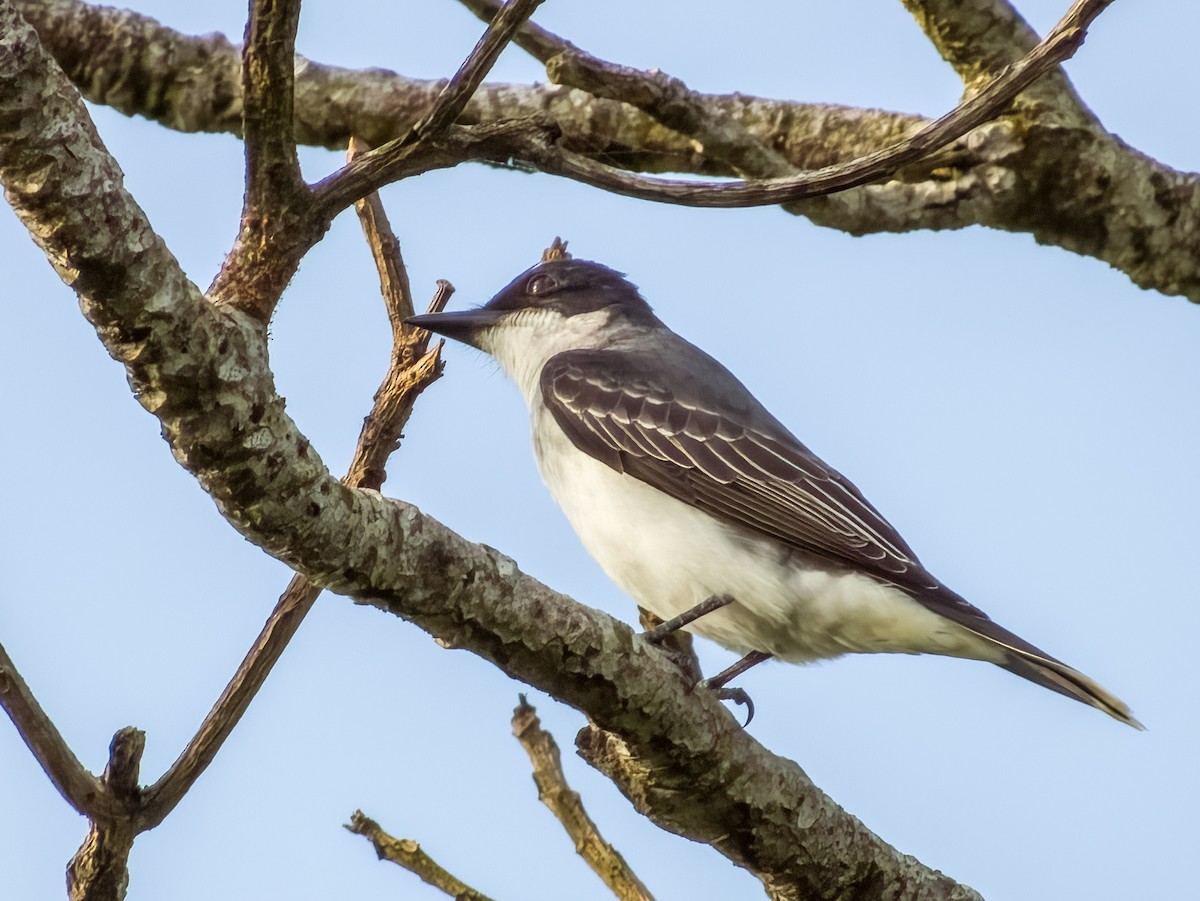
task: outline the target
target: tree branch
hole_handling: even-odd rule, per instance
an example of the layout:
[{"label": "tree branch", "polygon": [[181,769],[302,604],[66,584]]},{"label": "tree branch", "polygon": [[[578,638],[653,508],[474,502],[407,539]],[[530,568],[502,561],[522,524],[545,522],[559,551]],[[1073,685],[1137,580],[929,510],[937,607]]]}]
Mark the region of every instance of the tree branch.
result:
[{"label": "tree branch", "polygon": [[293,133],[295,39],[299,21],[301,0],[253,0],[250,5],[242,61],[243,131],[246,154],[246,195],[244,217],[272,217],[304,191]]},{"label": "tree branch", "polygon": [[[1016,9],[1003,0],[901,0],[938,52],[968,87],[991,78],[1024,55],[1038,43],[1038,36]],[[1061,89],[1061,85],[1055,85],[1055,93]]]},{"label": "tree branch", "polygon": [[577,851],[620,901],[653,901],[653,896],[614,847],[605,840],[584,808],[579,794],[570,788],[562,768],[560,751],[553,737],[542,728],[534,709],[522,694],[512,719],[513,732],[530,758],[540,800],[548,807],[574,842]]},{"label": "tree branch", "polygon": [[246,191],[238,236],[209,292],[214,302],[230,304],[267,323],[302,254],[322,235],[327,225],[313,223],[308,189],[302,179],[293,135],[294,105],[294,49],[301,0],[251,0],[241,72],[246,170]]},{"label": "tree branch", "polygon": [[[439,95],[432,107],[412,128],[407,134],[363,155],[362,159],[348,163],[345,168],[323,180],[317,189],[328,215],[335,215],[340,206],[401,177],[406,160],[433,139],[438,138],[459,116],[517,30],[544,0],[509,0],[488,26],[484,34]],[[362,180],[358,173],[369,172],[371,177]]]},{"label": "tree branch", "polygon": [[391,861],[415,874],[423,881],[458,901],[492,901],[489,897],[472,888],[444,869],[425,852],[416,841],[409,839],[397,839],[385,832],[377,822],[363,814],[361,810],[355,810],[350,823],[343,826],[349,831],[365,837],[372,843],[379,859]]},{"label": "tree branch", "polygon": [[790,202],[862,185],[890,175],[995,117],[1030,83],[1071,56],[1083,42],[1087,26],[1113,0],[1077,0],[1053,30],[1019,62],[1007,68],[989,84],[955,109],[900,142],[850,162],[792,176],[736,184],[684,182],[627,175],[575,154],[554,154],[548,147],[536,156],[537,167],[615,192],[643,199],[694,206],[733,208]]},{"label": "tree branch", "polygon": [[502,6],[498,5],[495,17],[490,20],[485,33],[440,94],[429,113],[415,124],[408,142],[416,142],[439,133],[456,120],[498,59],[499,55],[543,0],[508,0]]},{"label": "tree branch", "polygon": [[108,820],[128,814],[129,810],[105,791],[100,781],[80,763],[21,676],[2,644],[0,644],[0,704],[9,716],[27,746],[62,797],[78,812],[93,820],[101,819]]},{"label": "tree branch", "polygon": [[[129,879],[128,858],[138,831],[132,817],[119,817],[106,820],[92,820],[88,835],[69,863],[67,869],[68,898],[72,901],[124,901]],[[145,733],[131,726],[117,731],[111,742],[109,760],[101,780],[106,794],[130,808],[136,807],[140,800],[138,775],[145,744]]]},{"label": "tree branch", "polygon": [[[760,137],[752,133],[727,112],[706,102],[702,96],[690,91],[682,81],[658,70],[646,72],[604,61],[585,52],[557,35],[529,22],[517,34],[515,42],[544,64],[550,81],[585,91],[593,96],[634,106],[665,126],[695,140],[697,152],[729,166],[733,172],[743,177],[767,178],[793,175],[796,170],[785,158]],[[497,0],[459,0],[480,18],[488,22],[499,7]]]},{"label": "tree branch", "polygon": [[[1042,101],[1056,84],[1070,90],[1062,72],[1054,72],[1019,96],[1007,118],[986,124],[955,144],[943,168],[917,182],[902,168],[898,180],[788,204],[786,210],[856,235],[979,225],[1032,234],[1041,242],[1106,261],[1142,286],[1200,301],[1200,263],[1192,237],[1200,230],[1200,178],[1147,158],[1097,126]],[[18,0],[51,49],[90,100],[149,117],[175,129],[241,132],[241,104],[236,50],[221,37],[186,38],[146,17],[69,0]],[[483,85],[460,117],[460,124],[493,125],[499,121],[539,115],[554,122],[559,147],[631,170],[716,176],[737,174],[708,155],[697,153],[693,141],[628,106],[553,86]],[[430,106],[441,85],[375,69],[355,72],[297,58],[297,139],[327,147],[343,146],[352,133],[379,144],[405,133]],[[795,169],[813,170],[851,159],[904,138],[927,120],[897,113],[731,95],[698,95],[701,101],[778,150]],[[445,143],[440,157],[408,161],[405,176],[457,164],[468,159],[486,159],[491,143],[478,135]],[[946,21],[975,14],[986,2],[936,4]]]}]

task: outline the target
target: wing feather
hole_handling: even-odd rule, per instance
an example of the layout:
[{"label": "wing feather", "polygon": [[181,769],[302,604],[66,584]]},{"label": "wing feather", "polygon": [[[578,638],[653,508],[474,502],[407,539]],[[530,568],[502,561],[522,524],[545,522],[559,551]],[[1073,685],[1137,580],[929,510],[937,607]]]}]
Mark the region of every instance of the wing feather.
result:
[{"label": "wing feather", "polygon": [[973,614],[975,609],[941,586],[925,571],[908,545],[853,485],[815,456],[735,382],[738,397],[709,390],[701,379],[664,373],[653,357],[603,350],[574,350],[558,354],[545,365],[541,377],[542,399],[577,448],[606,463],[718,518],[833,563],[858,569],[917,594],[946,593],[938,603],[954,602]]}]

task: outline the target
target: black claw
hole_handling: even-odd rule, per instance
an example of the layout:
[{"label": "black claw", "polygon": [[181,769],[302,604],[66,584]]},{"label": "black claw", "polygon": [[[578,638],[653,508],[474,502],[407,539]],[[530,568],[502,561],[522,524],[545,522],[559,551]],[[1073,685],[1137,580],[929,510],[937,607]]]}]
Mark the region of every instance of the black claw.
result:
[{"label": "black claw", "polygon": [[724,701],[730,701],[738,705],[743,705],[747,707],[747,718],[743,724],[743,728],[747,727],[754,717],[755,707],[751,698],[745,690],[739,687],[713,687],[707,684],[709,680],[702,680],[698,685],[713,691],[718,699]]}]

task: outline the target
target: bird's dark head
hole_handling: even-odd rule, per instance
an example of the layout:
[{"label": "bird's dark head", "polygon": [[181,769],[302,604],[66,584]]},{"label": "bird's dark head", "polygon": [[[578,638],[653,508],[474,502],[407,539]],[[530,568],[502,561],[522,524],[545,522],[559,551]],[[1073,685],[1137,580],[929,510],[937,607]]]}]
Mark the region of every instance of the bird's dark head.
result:
[{"label": "bird's dark head", "polygon": [[491,352],[499,331],[554,330],[566,334],[597,324],[597,313],[606,322],[618,320],[635,325],[651,325],[658,321],[636,288],[619,272],[595,262],[573,259],[565,250],[566,244],[557,239],[545,253],[542,262],[521,274],[482,307],[466,311],[423,315],[410,318],[407,322]]}]

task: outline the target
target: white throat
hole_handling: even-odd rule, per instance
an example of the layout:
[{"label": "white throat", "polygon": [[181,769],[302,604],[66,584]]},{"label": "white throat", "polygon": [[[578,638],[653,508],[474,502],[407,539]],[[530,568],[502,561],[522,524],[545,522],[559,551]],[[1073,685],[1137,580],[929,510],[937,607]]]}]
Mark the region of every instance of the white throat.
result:
[{"label": "white throat", "polygon": [[493,357],[518,386],[531,410],[540,405],[539,380],[542,369],[551,357],[568,350],[600,348],[612,345],[627,333],[627,329],[611,327],[611,311],[603,309],[567,317],[556,311],[544,309],[530,309],[515,312],[478,338],[478,347]]}]

